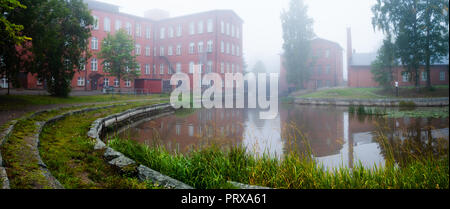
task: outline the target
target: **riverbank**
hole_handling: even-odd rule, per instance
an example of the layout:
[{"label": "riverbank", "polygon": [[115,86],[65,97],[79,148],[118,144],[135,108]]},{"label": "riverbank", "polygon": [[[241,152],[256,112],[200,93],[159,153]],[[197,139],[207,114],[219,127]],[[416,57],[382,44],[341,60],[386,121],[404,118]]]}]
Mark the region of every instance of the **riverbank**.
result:
[{"label": "riverbank", "polygon": [[360,106],[358,105],[367,106],[375,106],[398,107],[406,106],[427,107],[440,107],[449,105],[449,97],[440,97],[438,98],[396,98],[374,99],[359,99],[327,98],[295,98],[291,101],[296,104],[307,105],[325,105],[348,106]]}]

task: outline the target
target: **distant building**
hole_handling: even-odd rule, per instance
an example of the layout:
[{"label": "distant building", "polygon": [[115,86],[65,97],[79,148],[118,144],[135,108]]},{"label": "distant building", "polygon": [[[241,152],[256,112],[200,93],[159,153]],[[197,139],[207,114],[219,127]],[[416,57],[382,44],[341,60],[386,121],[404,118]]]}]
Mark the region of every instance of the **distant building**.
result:
[{"label": "distant building", "polygon": [[[311,41],[311,51],[312,57],[309,63],[312,71],[309,80],[304,84],[303,88],[310,89],[315,89],[325,87],[331,87],[343,85],[343,49],[338,43],[327,40],[320,38],[316,38]],[[287,83],[286,70],[283,63],[284,61],[283,55],[281,55],[280,60],[280,83],[279,89],[280,93],[284,93],[292,91],[296,87]]]},{"label": "distant building", "polygon": [[[125,29],[135,42],[135,53],[139,65],[138,69],[132,69],[140,72],[139,78],[144,84],[139,86],[158,85],[148,79],[159,79],[164,87],[168,84],[172,74],[179,72],[187,73],[191,79],[191,86],[194,65],[201,65],[201,73],[215,72],[220,74],[224,79],[226,73],[237,73],[243,71],[243,61],[242,56],[243,46],[242,42],[243,32],[242,27],[243,21],[233,10],[215,10],[177,17],[169,17],[169,13],[162,10],[150,10],[145,13],[145,18],[119,12],[119,6],[91,0],[85,0],[95,21],[92,31],[92,35],[89,39],[89,48],[93,56],[89,59],[85,67],[76,72],[72,80],[72,90],[95,90],[110,86],[119,87],[119,82],[115,77],[107,76],[103,70],[102,59],[98,58],[98,53],[101,49],[101,43],[108,33],[113,34],[120,29]],[[45,81],[39,81],[34,74],[23,75],[22,87],[30,89],[45,89]],[[121,80],[120,87],[125,91],[134,89],[135,79],[131,80]],[[0,87],[8,87],[8,81],[0,77]]]},{"label": "distant building", "polygon": [[[380,85],[373,79],[373,75],[371,72],[371,63],[377,58],[377,53],[357,53],[353,50],[352,45],[352,41],[351,30],[349,27],[347,30],[347,52],[348,74],[348,87],[377,87]],[[432,63],[430,68],[431,85],[448,85],[449,83],[448,77],[449,71],[449,62],[448,57],[439,63]],[[414,86],[414,78],[412,78],[411,73],[407,72],[403,67],[400,66],[393,69],[393,79],[399,82],[399,86]],[[426,81],[427,79],[425,70],[425,66],[421,65],[419,69],[420,76],[419,74],[420,85],[426,85]]]}]

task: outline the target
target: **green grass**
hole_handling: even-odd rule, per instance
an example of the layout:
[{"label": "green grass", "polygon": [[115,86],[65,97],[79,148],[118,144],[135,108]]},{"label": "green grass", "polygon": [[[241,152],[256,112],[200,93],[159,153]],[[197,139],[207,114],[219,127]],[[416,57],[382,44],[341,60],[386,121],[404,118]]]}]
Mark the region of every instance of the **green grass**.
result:
[{"label": "green grass", "polygon": [[287,189],[410,189],[415,188],[448,189],[449,179],[448,155],[443,158],[432,158],[421,160],[416,160],[402,167],[389,164],[385,167],[365,168],[360,164],[352,169],[346,168],[339,168],[329,171],[307,156],[292,152],[286,155],[281,159],[271,158],[265,155],[261,157],[255,157],[251,155],[242,147],[233,147],[226,149],[221,149],[214,145],[201,149],[192,150],[188,155],[172,154],[161,146],[150,147],[131,140],[116,139],[109,140],[109,145],[133,159],[164,174],[201,189],[218,188],[228,188],[227,179],[248,184]]},{"label": "green grass", "polygon": [[444,85],[440,86],[436,86],[431,90],[427,90],[424,86],[418,91],[413,87],[401,87],[399,90],[399,97],[396,97],[395,92],[391,90],[387,90],[382,88],[344,88],[330,89],[326,89],[303,95],[299,96],[299,98],[327,98],[350,99],[372,99],[395,98],[413,98],[444,97],[448,97],[449,91],[448,85]]},{"label": "green grass", "polygon": [[[45,121],[55,116],[71,110],[81,109],[88,107],[103,106],[101,105],[90,105],[77,107],[63,108],[39,114],[32,118],[28,119],[25,118],[19,119],[10,136],[3,146],[0,147],[3,159],[6,165],[8,177],[10,181],[11,188],[18,189],[49,188],[49,184],[38,166],[37,158],[33,155],[32,142],[29,138],[37,133],[37,127],[35,123],[39,121]],[[58,131],[68,132],[69,135],[63,135],[68,138],[58,138],[64,136],[62,135],[57,138],[51,138],[51,140],[59,140],[54,145],[65,145],[51,148],[45,150],[51,150],[61,154],[53,157],[64,159],[62,157],[66,150],[71,150],[71,147],[78,148],[78,153],[74,152],[70,152],[74,160],[86,160],[92,163],[90,168],[95,170],[101,167],[94,167],[99,165],[100,161],[101,153],[87,152],[87,148],[91,142],[74,140],[75,135],[72,135],[74,130],[85,131],[84,133],[78,132],[78,136],[87,135],[87,129],[76,128],[81,124],[84,128],[88,127],[87,123],[92,123],[96,118],[101,116],[103,111],[106,114],[112,113],[108,110],[99,110],[97,114],[93,114],[90,121],[82,120],[84,118],[79,118],[63,130],[46,128],[47,132],[55,133]],[[116,184],[114,183],[118,179],[107,175],[103,176],[106,180],[102,186],[109,188],[113,188],[119,185],[135,188],[141,186],[134,180],[125,180]],[[127,109],[146,104],[150,104],[152,102],[134,102],[133,104],[125,106],[118,106],[116,111],[123,111]],[[80,167],[70,165],[66,165],[65,169],[80,169]],[[40,153],[43,159],[48,154],[45,151]],[[46,143],[45,139],[41,139],[41,146]],[[51,161],[44,161],[51,165]],[[104,175],[108,172],[105,170]],[[82,121],[86,123],[78,123]]]},{"label": "green grass", "polygon": [[12,109],[19,109],[27,106],[38,105],[63,104],[74,104],[87,103],[110,102],[118,101],[137,100],[152,99],[161,98],[165,98],[169,96],[165,94],[156,94],[154,95],[102,95],[80,96],[76,96],[65,98],[55,97],[43,95],[0,95],[0,108],[5,110]]},{"label": "green grass", "polygon": [[[98,118],[126,110],[138,106],[138,104],[130,105],[89,112],[70,116],[47,127],[42,131],[41,140],[40,152],[44,161],[52,173],[61,183],[66,189],[91,189],[95,188],[112,189],[147,189],[162,188],[155,185],[150,182],[141,182],[129,173],[122,174],[113,168],[102,159],[103,150],[93,150],[94,142],[86,136],[92,122]],[[130,172],[135,172],[135,168],[130,168]]]}]

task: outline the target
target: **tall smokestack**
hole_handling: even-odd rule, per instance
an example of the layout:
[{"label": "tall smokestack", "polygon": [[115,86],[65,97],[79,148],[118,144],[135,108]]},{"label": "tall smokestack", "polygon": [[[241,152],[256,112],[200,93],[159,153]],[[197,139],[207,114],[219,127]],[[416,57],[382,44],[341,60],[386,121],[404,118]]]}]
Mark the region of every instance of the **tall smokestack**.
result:
[{"label": "tall smokestack", "polygon": [[351,32],[351,28],[349,26],[347,29],[347,66],[349,66],[350,65],[353,53],[352,42]]}]

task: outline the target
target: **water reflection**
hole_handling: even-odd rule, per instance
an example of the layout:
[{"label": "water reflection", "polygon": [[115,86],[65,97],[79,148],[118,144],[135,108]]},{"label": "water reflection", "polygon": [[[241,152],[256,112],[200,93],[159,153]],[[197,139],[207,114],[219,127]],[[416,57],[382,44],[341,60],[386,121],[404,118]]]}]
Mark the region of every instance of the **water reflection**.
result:
[{"label": "water reflection", "polygon": [[[411,118],[389,119],[374,117],[365,117],[349,114],[346,107],[283,105],[279,105],[279,114],[274,120],[259,120],[259,109],[211,109],[185,110],[169,116],[133,125],[121,133],[120,137],[133,139],[148,144],[161,143],[171,150],[187,152],[193,147],[203,146],[212,142],[225,146],[240,144],[256,155],[266,154],[275,157],[282,158],[284,154],[293,151],[304,153],[310,150],[314,158],[328,168],[343,166],[351,168],[360,162],[365,166],[383,166],[387,157],[392,156],[400,162],[403,157],[411,152],[422,153],[425,149],[435,153],[442,151],[442,146],[448,153],[448,131],[449,123],[448,118],[444,119]],[[394,151],[389,151],[376,136],[380,132],[393,146]],[[296,131],[301,132],[304,139],[292,133]]]}]

